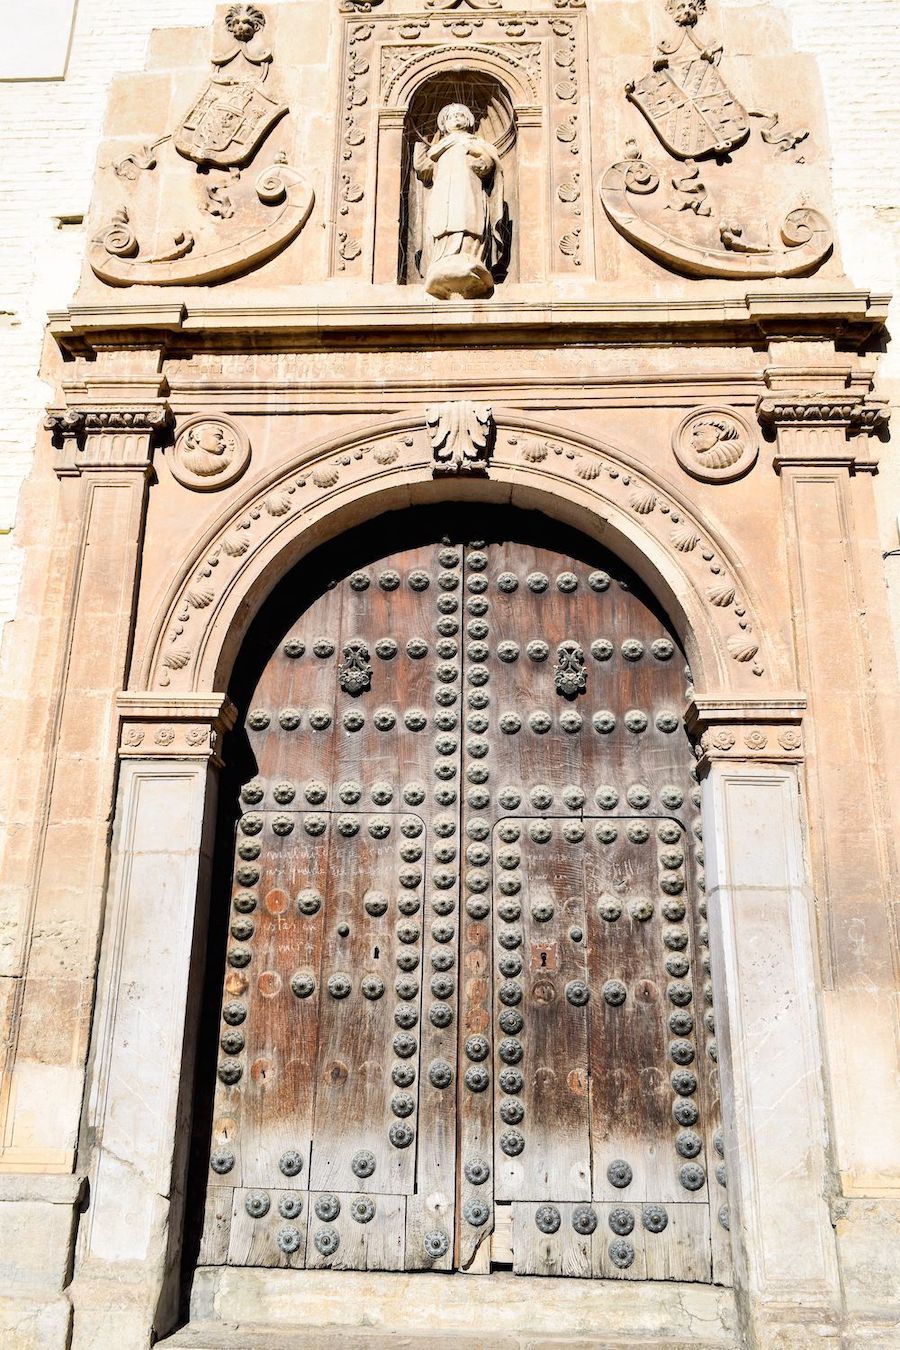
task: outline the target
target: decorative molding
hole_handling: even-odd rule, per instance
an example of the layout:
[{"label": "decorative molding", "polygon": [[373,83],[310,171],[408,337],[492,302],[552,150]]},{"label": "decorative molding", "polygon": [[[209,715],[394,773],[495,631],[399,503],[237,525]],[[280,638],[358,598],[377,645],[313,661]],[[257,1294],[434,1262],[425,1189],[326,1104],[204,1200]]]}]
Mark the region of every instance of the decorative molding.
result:
[{"label": "decorative molding", "polygon": [[51,432],[53,444],[59,453],[53,468],[59,477],[76,476],[86,470],[110,470],[133,469],[149,472],[154,444],[164,436],[172,422],[171,410],[165,401],[154,404],[79,407],[50,410],[44,420],[44,427]]},{"label": "decorative molding", "polygon": [[176,439],[167,459],[173,477],[184,486],[197,491],[215,491],[231,485],[244,473],[250,462],[251,448],[248,434],[238,423],[223,414],[212,415],[201,413],[188,418],[180,425]]},{"label": "decorative molding", "polygon": [[684,416],[673,433],[672,444],[673,453],[683,469],[693,477],[705,482],[729,482],[744,476],[755,464],[759,453],[758,435],[744,417],[729,407],[718,405],[709,405],[693,410]]},{"label": "decorative molding", "polygon": [[[886,328],[889,299],[884,293],[823,285],[816,288],[703,292],[679,300],[655,298],[635,300],[556,299],[550,309],[543,302],[503,300],[502,293],[483,305],[491,324],[467,322],[462,330],[456,312],[410,296],[366,309],[354,304],[298,304],[293,296],[277,305],[217,301],[215,295],[132,305],[119,302],[71,306],[50,316],[50,332],[66,355],[90,355],[106,347],[110,333],[146,336],[151,329],[154,341],[176,336],[178,353],[230,351],[237,339],[255,351],[261,332],[290,341],[292,351],[321,350],[324,345],[368,332],[383,333],[387,324],[398,338],[420,342],[425,334],[431,342],[471,348],[519,345],[540,325],[552,346],[583,346],[585,342],[667,342],[682,345],[706,342],[713,333],[718,341],[750,343],[783,337],[787,323],[794,338],[841,339],[861,348],[873,342]],[[482,312],[482,303],[473,302],[471,313],[477,318]]]},{"label": "decorative molding", "polygon": [[222,736],[236,724],[237,712],[225,694],[182,697],[124,691],[118,696],[117,705],[120,720],[119,759],[209,759],[220,765],[219,752]]},{"label": "decorative molding", "polygon": [[877,458],[870,449],[871,438],[883,432],[891,415],[888,401],[871,397],[873,378],[872,371],[847,368],[812,369],[772,367],[765,372],[765,380],[771,392],[758,398],[756,412],[761,425],[778,440],[773,465],[778,473],[786,466],[819,466],[842,467],[851,472],[873,472],[877,467]]}]

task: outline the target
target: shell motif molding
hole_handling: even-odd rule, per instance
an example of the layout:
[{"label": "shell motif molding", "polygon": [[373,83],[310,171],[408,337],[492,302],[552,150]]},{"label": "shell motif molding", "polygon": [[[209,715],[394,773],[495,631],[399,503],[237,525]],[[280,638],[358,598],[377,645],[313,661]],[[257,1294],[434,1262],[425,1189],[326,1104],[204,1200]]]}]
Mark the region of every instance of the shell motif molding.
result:
[{"label": "shell motif molding", "polygon": [[[398,428],[335,452],[333,445],[264,486],[224,517],[198,550],[159,620],[144,660],[142,678],[147,687],[188,692],[213,676],[199,667],[215,659],[208,636],[224,605],[232,605],[242,586],[241,578],[303,527],[306,515],[316,519],[347,501],[389,489],[399,478],[431,481],[434,473],[433,448],[424,424]],[[556,495],[568,478],[588,510],[605,518],[613,508],[623,523],[630,518],[639,549],[638,533],[669,557],[698,610],[702,605],[719,681],[733,664],[737,687],[765,674],[765,645],[735,561],[686,503],[678,500],[610,452],[570,440],[553,439],[530,427],[500,427],[485,479],[501,478],[508,483],[528,474],[532,485]]]},{"label": "shell motif molding", "polygon": [[213,491],[227,487],[240,478],[250,464],[251,448],[247,433],[235,421],[221,414],[211,415],[201,413],[186,419],[179,428],[175,443],[167,457],[173,477],[184,486],[197,491]]},{"label": "shell motif molding", "polygon": [[731,408],[714,404],[690,411],[676,427],[672,437],[673,453],[683,469],[693,477],[709,483],[734,481],[747,473],[756,462],[759,451],[758,434],[749,422]]}]

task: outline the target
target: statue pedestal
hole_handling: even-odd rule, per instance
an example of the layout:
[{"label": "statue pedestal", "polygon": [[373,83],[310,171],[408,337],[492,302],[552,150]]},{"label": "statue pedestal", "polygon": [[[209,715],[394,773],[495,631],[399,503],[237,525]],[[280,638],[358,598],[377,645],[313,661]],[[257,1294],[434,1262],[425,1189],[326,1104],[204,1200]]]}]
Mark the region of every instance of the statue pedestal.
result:
[{"label": "statue pedestal", "polygon": [[490,297],[494,290],[494,279],[482,262],[472,255],[454,254],[434,260],[426,273],[425,286],[428,295],[444,300],[452,298],[477,299]]}]

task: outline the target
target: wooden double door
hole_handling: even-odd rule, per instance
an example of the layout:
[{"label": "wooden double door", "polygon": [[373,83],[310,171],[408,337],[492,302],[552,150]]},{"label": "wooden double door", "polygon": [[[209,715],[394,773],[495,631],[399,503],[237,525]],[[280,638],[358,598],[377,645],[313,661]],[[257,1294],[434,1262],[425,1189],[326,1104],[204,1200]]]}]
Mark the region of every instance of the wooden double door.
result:
[{"label": "wooden double door", "polygon": [[687,673],[678,641],[638,580],[592,542],[529,514],[449,508],[415,517],[389,516],[303,573],[320,579],[310,595],[283,587],[272,640],[246,705],[244,726],[254,769],[241,788],[222,992],[201,1263],[320,1268],[483,1271],[727,1282],[728,1239],[696,781],[682,719]]}]

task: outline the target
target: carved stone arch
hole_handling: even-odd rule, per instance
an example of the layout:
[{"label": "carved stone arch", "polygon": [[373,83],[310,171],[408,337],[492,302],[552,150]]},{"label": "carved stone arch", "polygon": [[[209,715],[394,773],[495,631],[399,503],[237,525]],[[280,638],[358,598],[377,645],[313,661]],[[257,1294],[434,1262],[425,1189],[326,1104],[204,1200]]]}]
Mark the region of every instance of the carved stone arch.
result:
[{"label": "carved stone arch", "polygon": [[536,109],[540,98],[540,78],[510,43],[509,49],[475,42],[464,47],[457,43],[437,44],[411,54],[407,61],[383,81],[382,90],[383,108],[403,110],[409,107],[421,86],[436,76],[476,72],[490,77],[506,89],[516,110]]},{"label": "carved stone arch", "polygon": [[505,502],[542,511],[601,540],[642,578],[664,606],[688,653],[697,696],[758,697],[789,688],[790,675],[767,636],[760,603],[753,595],[741,563],[718,533],[699,520],[684,497],[641,467],[623,450],[515,415],[501,419],[489,475],[472,480],[433,476],[432,455],[422,421],[406,416],[385,421],[374,436],[358,431],[313,447],[242,495],[207,531],[173,581],[152,629],[133,687],[176,694],[207,693],[227,688],[232,665],[252,617],[280,577],[319,544],[354,524],[400,506],[451,499]]}]

